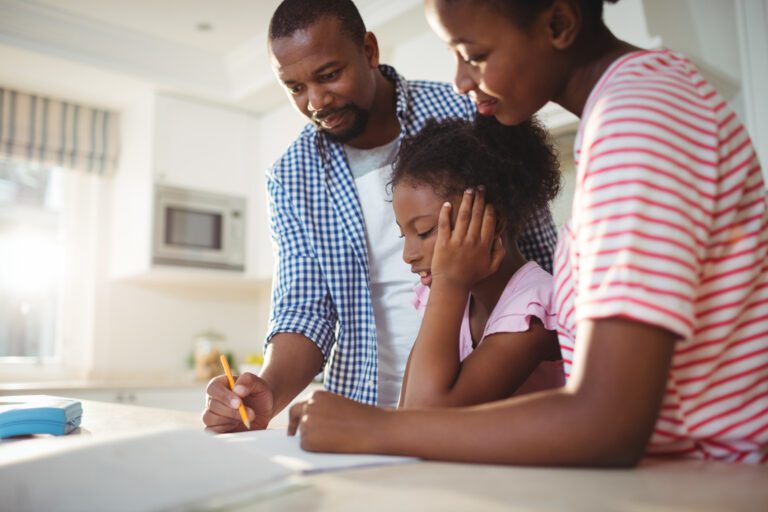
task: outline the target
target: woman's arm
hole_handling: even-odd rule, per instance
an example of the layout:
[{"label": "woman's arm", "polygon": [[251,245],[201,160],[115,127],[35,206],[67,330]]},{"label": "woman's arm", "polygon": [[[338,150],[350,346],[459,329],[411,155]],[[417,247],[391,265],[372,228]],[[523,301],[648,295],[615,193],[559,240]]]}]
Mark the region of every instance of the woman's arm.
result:
[{"label": "woman's arm", "polygon": [[573,375],[566,387],[469,408],[404,410],[386,411],[357,403],[329,393],[317,394],[299,409],[292,410],[292,424],[300,429],[302,447],[312,451],[357,452],[407,455],[436,460],[531,465],[594,466],[630,466],[636,464],[642,456],[655,424],[664,394],[676,336],[666,330],[622,318],[582,321],[578,334],[580,349],[574,362]]}]

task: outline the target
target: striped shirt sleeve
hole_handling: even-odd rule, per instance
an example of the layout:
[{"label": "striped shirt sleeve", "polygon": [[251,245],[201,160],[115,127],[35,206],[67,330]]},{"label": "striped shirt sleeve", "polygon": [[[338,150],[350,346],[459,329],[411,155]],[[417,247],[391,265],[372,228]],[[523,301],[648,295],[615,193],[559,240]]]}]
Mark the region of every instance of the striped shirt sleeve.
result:
[{"label": "striped shirt sleeve", "polygon": [[579,265],[576,321],[619,316],[658,326],[688,340],[693,333],[696,288],[711,220],[716,138],[714,115],[698,98],[696,89],[681,79],[665,78],[665,82],[639,90],[633,85],[626,88],[617,79],[611,91],[606,91],[590,111],[583,134],[581,154],[577,155],[579,187],[573,206],[580,218],[576,239]]}]

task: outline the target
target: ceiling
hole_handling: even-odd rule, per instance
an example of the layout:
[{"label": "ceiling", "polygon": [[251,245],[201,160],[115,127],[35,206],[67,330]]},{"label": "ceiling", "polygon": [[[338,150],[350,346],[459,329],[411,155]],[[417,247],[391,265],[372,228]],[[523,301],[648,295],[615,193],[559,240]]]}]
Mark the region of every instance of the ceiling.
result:
[{"label": "ceiling", "polygon": [[[264,36],[271,16],[281,0],[51,0],[27,0],[27,3],[35,4],[97,22],[119,27],[178,44],[218,53],[227,53],[251,38]],[[357,0],[356,4],[362,9],[376,1],[370,0]],[[200,23],[209,24],[211,30],[198,30]]]},{"label": "ceiling", "polygon": [[[283,93],[272,75],[266,48],[266,33],[270,17],[281,0],[0,0],[0,45],[26,50],[140,80],[160,91],[195,97],[256,112],[265,112],[284,102]],[[423,25],[422,0],[355,0],[370,30],[376,31],[380,41],[398,42],[413,36],[418,27],[412,21],[417,18]],[[386,54],[387,46],[382,44],[382,54]],[[209,29],[199,30],[201,24],[207,25]]]}]

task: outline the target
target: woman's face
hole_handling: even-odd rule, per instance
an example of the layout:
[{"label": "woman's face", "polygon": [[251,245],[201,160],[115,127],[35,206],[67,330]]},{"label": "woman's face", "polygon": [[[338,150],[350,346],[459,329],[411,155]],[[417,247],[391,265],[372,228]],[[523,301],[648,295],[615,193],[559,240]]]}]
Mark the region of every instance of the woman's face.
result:
[{"label": "woman's face", "polygon": [[542,13],[529,27],[524,30],[499,13],[479,2],[460,1],[426,0],[426,13],[429,23],[438,36],[452,49],[456,57],[457,66],[454,84],[457,91],[462,94],[467,94],[476,102],[480,115],[494,115],[503,125],[515,125],[527,120],[556,95],[559,86],[557,73],[556,54],[551,44],[546,13]]},{"label": "woman's face", "polygon": [[432,281],[431,268],[431,263],[437,237],[437,228],[440,211],[445,199],[439,196],[427,185],[406,180],[400,182],[394,187],[392,202],[396,220],[404,240],[403,259],[410,266],[413,273],[419,274],[423,285],[430,286]]}]

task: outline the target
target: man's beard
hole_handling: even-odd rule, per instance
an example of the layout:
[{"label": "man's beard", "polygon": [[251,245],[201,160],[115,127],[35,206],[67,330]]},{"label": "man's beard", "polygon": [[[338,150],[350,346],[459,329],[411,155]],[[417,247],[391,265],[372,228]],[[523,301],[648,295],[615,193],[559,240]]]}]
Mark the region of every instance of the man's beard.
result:
[{"label": "man's beard", "polygon": [[[328,112],[323,112],[323,117],[319,118],[313,114],[312,118],[312,122],[322,131],[327,135],[330,140],[339,143],[345,143],[361,135],[365,130],[369,117],[369,111],[363,109],[351,103]],[[325,129],[322,125],[323,118],[333,114],[345,112],[343,111],[350,111],[353,116],[353,123],[349,128],[341,132],[333,133]]]}]

